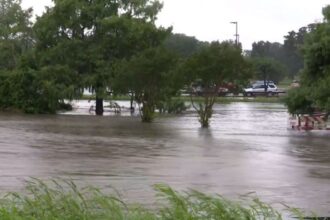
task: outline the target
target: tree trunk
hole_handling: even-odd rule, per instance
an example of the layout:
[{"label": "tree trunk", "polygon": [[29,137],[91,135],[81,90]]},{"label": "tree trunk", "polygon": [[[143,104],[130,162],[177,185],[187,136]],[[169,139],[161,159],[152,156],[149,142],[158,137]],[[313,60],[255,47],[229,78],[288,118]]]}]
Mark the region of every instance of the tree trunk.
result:
[{"label": "tree trunk", "polygon": [[266,93],[268,89],[268,84],[266,76],[266,73],[264,73],[264,92]]},{"label": "tree trunk", "polygon": [[98,115],[102,116],[104,111],[103,104],[103,98],[98,98],[96,95],[96,107],[95,111],[96,115]]},{"label": "tree trunk", "polygon": [[191,102],[193,107],[194,107],[198,114],[200,123],[202,128],[208,128],[210,124],[209,120],[212,116],[213,111],[213,107],[215,100],[215,98],[217,95],[216,91],[218,91],[218,87],[216,87],[216,89],[212,92],[213,91],[208,91],[204,93],[204,102],[203,104],[199,104],[199,107],[196,106],[191,96]]},{"label": "tree trunk", "polygon": [[143,103],[142,111],[141,114],[142,122],[146,122],[149,123],[153,121],[154,115],[154,107],[151,105],[146,104],[148,103]]},{"label": "tree trunk", "polygon": [[130,109],[131,113],[134,113],[135,109],[133,105],[134,99],[133,93],[130,98]]},{"label": "tree trunk", "polygon": [[212,116],[212,108],[213,104],[212,106],[206,106],[198,112],[199,114],[200,119],[199,120],[201,124],[202,128],[208,128],[209,126],[209,120]]}]

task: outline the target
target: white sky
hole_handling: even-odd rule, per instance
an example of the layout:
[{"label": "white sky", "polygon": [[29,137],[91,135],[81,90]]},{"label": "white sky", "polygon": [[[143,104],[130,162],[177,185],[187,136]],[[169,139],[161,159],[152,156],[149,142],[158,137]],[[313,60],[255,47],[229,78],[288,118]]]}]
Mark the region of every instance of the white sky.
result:
[{"label": "white sky", "polygon": [[[183,33],[190,36],[194,36],[200,40],[206,41],[234,39],[235,30],[235,26],[229,22],[238,20],[240,39],[243,44],[243,48],[250,49],[254,41],[264,40],[282,42],[285,34],[292,30],[298,30],[299,28],[315,21],[321,21],[322,17],[322,9],[325,5],[330,4],[330,0],[163,0],[165,6],[159,16],[158,24],[166,27],[173,26],[173,33]],[[46,5],[51,5],[51,0],[23,0],[23,8],[33,7],[36,14],[40,15],[43,11]]]}]

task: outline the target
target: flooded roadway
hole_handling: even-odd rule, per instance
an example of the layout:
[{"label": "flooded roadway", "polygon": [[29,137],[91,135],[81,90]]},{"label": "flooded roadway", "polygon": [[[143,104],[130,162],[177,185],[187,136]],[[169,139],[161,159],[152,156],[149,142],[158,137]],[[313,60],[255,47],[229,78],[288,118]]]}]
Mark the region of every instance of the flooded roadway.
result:
[{"label": "flooded roadway", "polygon": [[288,113],[282,104],[235,103],[215,106],[215,112],[210,129],[200,129],[196,116],[193,112],[177,116],[163,117],[150,124],[140,123],[139,117],[119,116],[98,117],[85,115],[70,115],[42,116],[7,114],[0,114],[0,192],[4,192],[21,189],[25,180],[31,177],[46,179],[56,177],[70,178],[83,185],[93,185],[105,188],[112,186],[118,189],[128,200],[151,204],[155,195],[151,186],[156,183],[166,183],[179,190],[192,188],[212,193],[218,193],[233,199],[239,195],[254,192],[266,202],[281,202],[330,216],[330,133],[325,131],[301,132],[288,130]]}]

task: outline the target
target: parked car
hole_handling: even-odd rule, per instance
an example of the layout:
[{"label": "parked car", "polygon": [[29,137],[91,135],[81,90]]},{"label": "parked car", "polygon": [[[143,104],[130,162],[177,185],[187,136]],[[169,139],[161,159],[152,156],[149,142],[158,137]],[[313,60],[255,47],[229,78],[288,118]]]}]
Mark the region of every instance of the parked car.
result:
[{"label": "parked car", "polygon": [[[230,82],[228,83],[221,83],[217,90],[217,95],[220,96],[225,96],[230,93],[237,94],[241,91],[239,91],[240,87],[235,84]],[[201,83],[197,81],[197,82],[192,83],[190,89],[191,93],[192,93],[198,96],[202,96],[203,94],[204,93],[208,91],[212,93],[215,92],[216,86],[216,85],[207,89],[205,89]]]},{"label": "parked car", "polygon": [[226,95],[229,91],[229,89],[225,87],[220,87],[218,90],[218,96],[226,96]]},{"label": "parked car", "polygon": [[[271,96],[277,94],[278,89],[276,85],[273,83],[267,82],[269,83],[265,85],[260,83],[253,84],[250,88],[245,88],[243,94],[245,96],[250,96],[263,95],[267,95]],[[266,90],[265,92],[265,88],[267,88]]]}]

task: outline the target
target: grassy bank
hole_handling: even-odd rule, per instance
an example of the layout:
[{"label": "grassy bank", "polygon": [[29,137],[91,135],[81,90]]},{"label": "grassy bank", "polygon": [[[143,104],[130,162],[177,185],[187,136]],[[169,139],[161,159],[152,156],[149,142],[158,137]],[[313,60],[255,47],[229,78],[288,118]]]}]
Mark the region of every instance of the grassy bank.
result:
[{"label": "grassy bank", "polygon": [[[100,190],[93,188],[89,188],[79,189],[73,182],[60,182],[52,181],[49,186],[38,180],[29,183],[24,194],[12,193],[1,200],[0,207],[0,220],[107,220],[177,220],[238,220],[269,220],[274,219],[279,220],[283,219],[282,215],[270,206],[261,202],[257,199],[249,199],[249,202],[234,202],[226,199],[220,196],[211,196],[195,191],[190,191],[186,193],[179,193],[167,186],[163,185],[154,186],[158,196],[158,203],[153,210],[144,207],[138,204],[133,205],[125,204],[116,196],[103,194]],[[288,210],[298,218],[303,219],[301,213],[293,209]]]}]

